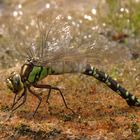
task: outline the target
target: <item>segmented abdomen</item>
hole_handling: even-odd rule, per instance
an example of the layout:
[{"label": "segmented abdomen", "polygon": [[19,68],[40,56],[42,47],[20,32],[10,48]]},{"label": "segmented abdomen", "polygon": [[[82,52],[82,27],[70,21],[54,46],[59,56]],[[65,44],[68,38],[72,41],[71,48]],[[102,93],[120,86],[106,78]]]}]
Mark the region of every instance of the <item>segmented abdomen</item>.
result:
[{"label": "segmented abdomen", "polygon": [[124,88],[122,87],[114,80],[108,75],[102,71],[99,70],[95,68],[90,66],[91,65],[88,65],[83,73],[87,75],[93,76],[100,81],[104,83],[114,91],[118,93],[122,98],[124,98],[129,106],[140,106],[140,99],[139,99],[133,95]]}]

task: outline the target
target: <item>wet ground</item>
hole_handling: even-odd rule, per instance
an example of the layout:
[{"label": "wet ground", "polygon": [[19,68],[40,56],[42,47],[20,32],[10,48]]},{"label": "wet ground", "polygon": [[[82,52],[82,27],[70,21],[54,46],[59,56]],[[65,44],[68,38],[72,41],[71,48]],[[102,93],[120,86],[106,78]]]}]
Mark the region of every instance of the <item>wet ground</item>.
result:
[{"label": "wet ground", "polygon": [[[105,71],[136,96],[140,98],[140,62],[139,31],[137,30],[139,26],[135,18],[138,14],[136,10],[140,4],[138,3],[130,3],[126,1],[114,3],[103,1],[94,1],[88,0],[88,2],[76,0],[76,1],[47,1],[40,0],[36,1],[30,0],[31,1],[24,0],[16,1],[4,0],[0,2],[0,69],[0,128],[0,139],[7,140],[12,140],[19,139],[23,140],[40,139],[61,140],[65,139],[70,140],[131,140],[140,140],[140,111],[138,107],[129,107],[123,99],[103,84],[91,77],[85,76],[78,74],[68,74],[57,76],[49,76],[41,82],[60,87],[64,95],[68,105],[75,113],[70,110],[66,109],[60,96],[57,92],[53,91],[51,95],[49,107],[46,102],[47,90],[34,90],[40,94],[43,99],[42,103],[35,117],[33,119],[32,114],[38,102],[36,98],[29,94],[25,105],[10,115],[10,108],[12,103],[13,95],[7,88],[5,84],[6,77],[13,71],[20,71],[21,64],[25,61],[21,55],[23,51],[23,46],[29,46],[38,32],[35,29],[36,18],[38,17],[49,25],[51,24],[53,19],[59,15],[63,16],[65,21],[69,23],[71,27],[71,34],[73,37],[72,45],[77,46],[80,44],[87,46],[93,45],[92,54],[89,59],[89,62],[95,66]],[[111,10],[110,6],[114,6],[115,11]],[[113,18],[119,18],[116,20]]]}]

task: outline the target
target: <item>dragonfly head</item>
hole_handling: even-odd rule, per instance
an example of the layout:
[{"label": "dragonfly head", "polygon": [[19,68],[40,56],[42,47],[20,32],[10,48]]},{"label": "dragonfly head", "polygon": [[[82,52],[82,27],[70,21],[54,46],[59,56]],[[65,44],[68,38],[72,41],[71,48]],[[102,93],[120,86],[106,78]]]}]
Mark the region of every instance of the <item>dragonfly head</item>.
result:
[{"label": "dragonfly head", "polygon": [[13,72],[11,74],[6,80],[7,87],[13,92],[16,94],[18,94],[24,87],[22,80],[21,82],[21,78],[20,74]]}]

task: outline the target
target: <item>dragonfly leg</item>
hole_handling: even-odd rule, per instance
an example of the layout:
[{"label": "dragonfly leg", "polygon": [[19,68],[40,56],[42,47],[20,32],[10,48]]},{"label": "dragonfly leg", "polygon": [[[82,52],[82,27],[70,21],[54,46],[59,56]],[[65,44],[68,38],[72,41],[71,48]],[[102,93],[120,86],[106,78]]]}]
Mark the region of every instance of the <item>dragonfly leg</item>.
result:
[{"label": "dragonfly leg", "polygon": [[52,87],[52,89],[59,91],[59,92],[61,96],[63,101],[66,108],[69,109],[69,107],[68,107],[64,97],[61,91],[58,87]]},{"label": "dragonfly leg", "polygon": [[59,91],[60,94],[64,103],[65,107],[70,110],[75,114],[75,112],[70,108],[68,106],[63,95],[62,91],[57,87],[53,87],[49,85],[42,85],[36,84],[38,85],[34,85],[34,87],[39,88],[44,88],[49,89],[49,92],[47,98],[47,104],[50,96],[50,94],[52,89],[55,90]]},{"label": "dragonfly leg", "polygon": [[38,98],[39,102],[33,114],[33,118],[34,117],[41,103],[42,99],[42,98],[29,88],[28,87],[29,92],[33,95]]},{"label": "dragonfly leg", "polygon": [[[12,107],[12,112],[16,110],[26,102],[27,94],[27,90],[25,88],[24,91],[22,95],[17,99],[19,99],[16,103],[16,105],[18,101],[23,97],[24,97],[23,100],[17,107],[13,108]],[[15,107],[15,104],[14,105]]]},{"label": "dragonfly leg", "polygon": [[16,103],[16,100],[17,94],[15,94],[13,101],[11,108],[11,110],[12,110]]},{"label": "dragonfly leg", "polygon": [[13,103],[11,109],[11,111],[14,107],[24,95],[25,93],[24,92],[20,95],[22,96],[18,96],[20,97],[16,100],[17,94],[15,94],[13,101]]},{"label": "dragonfly leg", "polygon": [[49,104],[50,92],[51,94],[52,87],[49,85],[37,85],[37,84],[33,86],[36,88],[44,88],[49,89],[49,90],[46,101],[47,103],[48,104]]},{"label": "dragonfly leg", "polygon": [[59,91],[60,94],[63,100],[64,104],[67,109],[71,110],[74,115],[76,113],[70,108],[68,106],[63,95],[61,90],[57,87],[50,87],[53,89]]},{"label": "dragonfly leg", "polygon": [[53,89],[50,88],[48,93],[46,101],[48,105],[49,104],[49,100],[51,91]]}]

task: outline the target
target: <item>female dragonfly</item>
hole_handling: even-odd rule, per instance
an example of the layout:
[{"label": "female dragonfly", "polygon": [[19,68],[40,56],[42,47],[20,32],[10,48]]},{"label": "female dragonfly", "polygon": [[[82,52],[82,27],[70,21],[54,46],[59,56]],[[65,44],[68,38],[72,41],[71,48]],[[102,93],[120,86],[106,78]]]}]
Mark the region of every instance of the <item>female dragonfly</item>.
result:
[{"label": "female dragonfly", "polygon": [[[89,64],[85,60],[83,56],[88,52],[88,50],[84,51],[78,48],[71,47],[69,46],[71,38],[69,26],[66,24],[63,25],[59,24],[58,25],[56,21],[48,28],[50,29],[46,31],[45,27],[41,25],[43,24],[38,24],[39,31],[40,35],[37,39],[37,42],[35,43],[26,51],[27,53],[28,58],[21,68],[21,69],[20,73],[12,72],[10,76],[8,77],[6,81],[8,88],[15,94],[12,106],[12,111],[16,110],[18,108],[23,105],[26,101],[27,93],[27,91],[33,95],[38,98],[39,102],[33,114],[33,116],[35,115],[41,103],[42,99],[38,94],[33,91],[32,91],[31,87],[49,89],[48,95],[47,98],[47,102],[48,102],[51,92],[51,90],[57,90],[60,94],[63,100],[65,107],[68,108],[67,104],[61,91],[58,87],[54,87],[50,85],[42,84],[38,84],[38,81],[40,81],[49,75],[57,75],[67,73],[80,73],[86,75],[95,77],[95,78],[104,83],[110,88],[114,91],[118,93],[127,103],[130,106],[140,106],[140,100],[129,92],[114,80],[108,75],[102,71],[99,70]],[[22,102],[19,103],[19,102],[22,98]],[[58,28],[54,28],[54,24],[56,27]]]}]

